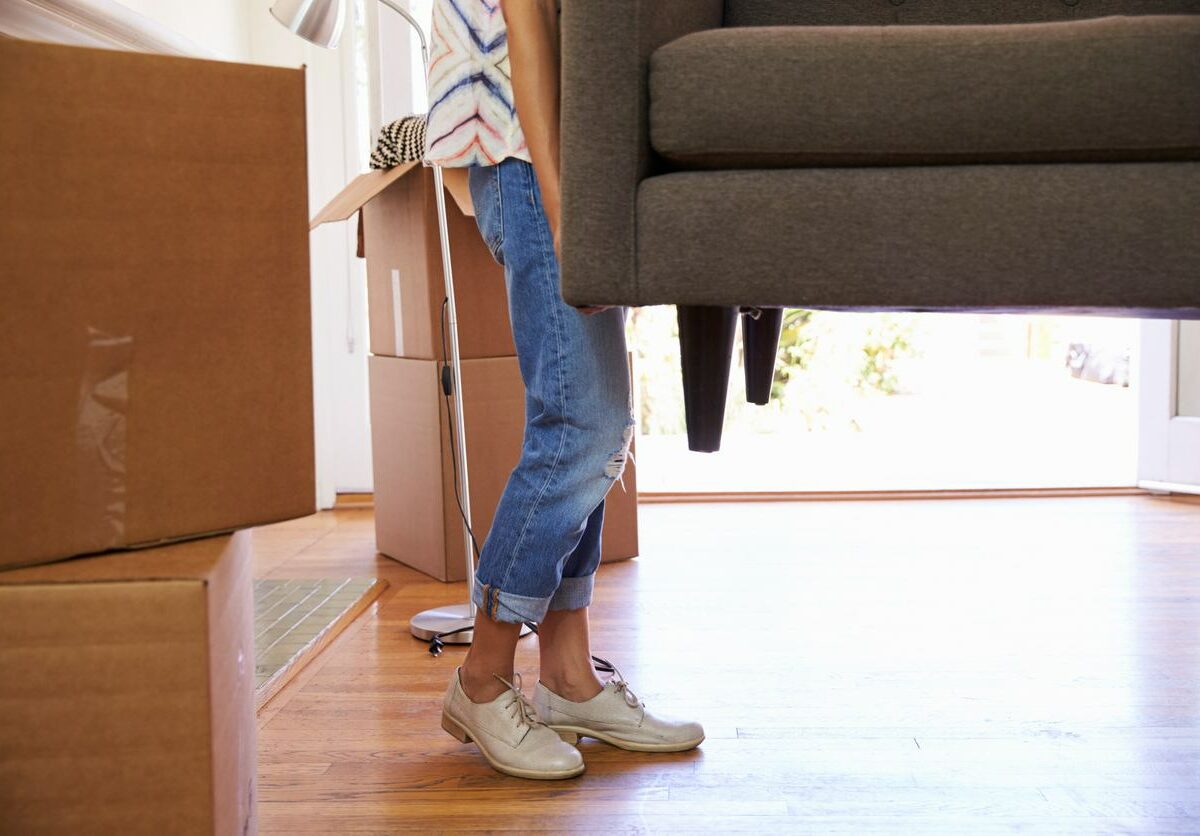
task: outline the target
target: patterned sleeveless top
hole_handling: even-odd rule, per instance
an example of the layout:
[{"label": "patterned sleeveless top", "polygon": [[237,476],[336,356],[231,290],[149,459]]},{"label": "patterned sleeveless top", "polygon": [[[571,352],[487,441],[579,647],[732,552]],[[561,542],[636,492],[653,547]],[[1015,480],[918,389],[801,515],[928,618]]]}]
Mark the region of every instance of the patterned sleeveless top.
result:
[{"label": "patterned sleeveless top", "polygon": [[[500,7],[502,0],[434,0],[429,65],[429,105],[424,162],[450,167],[494,164],[510,156],[532,162],[523,132],[518,121],[512,89],[505,21]],[[560,13],[562,0],[557,0]]]}]

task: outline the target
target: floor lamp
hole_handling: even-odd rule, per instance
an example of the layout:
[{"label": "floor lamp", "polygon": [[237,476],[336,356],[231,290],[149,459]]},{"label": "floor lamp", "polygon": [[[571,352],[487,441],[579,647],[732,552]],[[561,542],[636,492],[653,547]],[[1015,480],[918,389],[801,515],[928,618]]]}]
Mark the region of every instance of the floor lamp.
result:
[{"label": "floor lamp", "polygon": [[[469,525],[471,519],[463,407],[461,366],[454,287],[443,182],[442,168],[436,164],[433,168],[445,290],[447,296],[450,340],[450,359],[454,382],[454,404],[456,457],[464,516],[463,530],[468,590],[467,603],[447,606],[421,612],[410,620],[411,632],[420,639],[429,640],[440,634],[451,633],[441,640],[445,643],[465,644],[471,642],[476,607],[473,601],[474,571],[473,540]],[[276,0],[270,10],[272,15],[289,30],[317,46],[334,49],[339,41],[345,15],[346,0]],[[409,12],[391,0],[378,0],[406,19],[419,37],[422,54],[422,64],[427,87],[429,58],[427,39],[422,28]]]}]

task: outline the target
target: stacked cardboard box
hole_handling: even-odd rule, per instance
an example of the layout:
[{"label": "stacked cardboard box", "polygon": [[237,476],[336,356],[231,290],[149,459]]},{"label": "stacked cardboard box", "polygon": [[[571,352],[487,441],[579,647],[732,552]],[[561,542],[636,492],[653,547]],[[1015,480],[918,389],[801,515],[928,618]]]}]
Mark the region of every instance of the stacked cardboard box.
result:
[{"label": "stacked cardboard box", "polygon": [[5,626],[0,656],[0,831],[7,833],[116,834],[241,834],[255,832],[255,784],[254,661],[250,534],[245,531],[161,547],[0,572],[0,620]]},{"label": "stacked cardboard box", "polygon": [[[314,218],[312,226],[360,215],[367,269],[371,352],[369,368],[377,548],[384,554],[445,582],[466,577],[466,545],[455,491],[455,465],[448,419],[454,414],[441,389],[440,374],[450,338],[442,315],[445,294],[433,169],[418,163],[405,163],[386,171],[374,171],[357,177]],[[448,228],[458,317],[472,528],[481,547],[508,477],[519,460],[524,431],[525,395],[512,338],[503,270],[492,257],[477,230],[464,168],[444,169]],[[637,555],[636,473],[632,461],[619,484],[608,493],[602,540],[603,559],[608,562]]]},{"label": "stacked cardboard box", "polygon": [[255,779],[249,535],[224,533],[315,511],[304,71],[0,39],[0,177],[6,195],[0,209],[0,584],[0,829],[7,833],[252,833]]}]

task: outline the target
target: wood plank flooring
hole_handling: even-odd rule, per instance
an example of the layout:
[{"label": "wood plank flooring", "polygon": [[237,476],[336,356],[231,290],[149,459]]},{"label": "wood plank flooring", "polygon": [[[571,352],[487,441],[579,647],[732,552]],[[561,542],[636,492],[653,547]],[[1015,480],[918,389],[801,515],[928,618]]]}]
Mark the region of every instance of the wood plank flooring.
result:
[{"label": "wood plank flooring", "polygon": [[[371,509],[340,510],[255,530],[259,577],[378,575],[391,584],[384,596],[260,712],[260,820],[263,833],[657,832],[838,833],[1200,833],[1200,498],[1175,495],[641,506],[641,557],[601,568],[592,612],[595,652],[614,661],[651,709],[701,720],[709,737],[696,752],[672,755],[633,754],[585,740],[586,774],[570,781],[541,783],[505,777],[439,728],[440,698],[462,648],[435,659],[406,630],[411,613],[464,598],[464,585],[444,585],[374,554]],[[517,664],[531,692],[537,669],[537,639],[523,639]]]}]

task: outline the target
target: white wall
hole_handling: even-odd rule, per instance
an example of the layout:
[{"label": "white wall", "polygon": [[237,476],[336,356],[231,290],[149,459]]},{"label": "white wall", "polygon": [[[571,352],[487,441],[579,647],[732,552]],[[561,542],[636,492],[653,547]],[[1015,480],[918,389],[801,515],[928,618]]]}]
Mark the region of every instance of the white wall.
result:
[{"label": "white wall", "polygon": [[[375,60],[371,64],[375,73],[374,86],[377,110],[372,114],[374,130],[380,125],[413,113],[423,113],[427,109],[425,84],[419,40],[406,20],[398,14],[380,4],[371,2],[376,11],[377,29],[370,40]],[[432,12],[432,0],[402,0],[402,3],[423,27],[428,37]]]},{"label": "white wall", "polygon": [[251,61],[248,31],[248,16],[252,3],[247,0],[118,0],[122,5],[186,37],[228,60]]},{"label": "white wall", "polygon": [[[373,487],[367,381],[368,332],[365,262],[356,257],[356,224],[352,222],[322,226],[312,233],[314,376],[319,481],[324,495],[322,505],[331,506],[336,492],[371,491]],[[355,27],[347,20],[339,47],[333,51],[314,46],[288,32],[269,15],[270,0],[248,0],[251,7],[249,18],[249,46],[254,62],[307,67],[308,95],[310,218],[357,175],[366,170],[370,143],[355,99],[361,68],[356,65]]]}]

